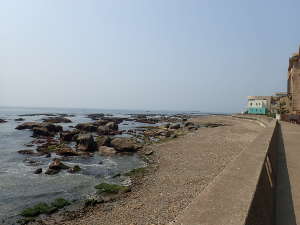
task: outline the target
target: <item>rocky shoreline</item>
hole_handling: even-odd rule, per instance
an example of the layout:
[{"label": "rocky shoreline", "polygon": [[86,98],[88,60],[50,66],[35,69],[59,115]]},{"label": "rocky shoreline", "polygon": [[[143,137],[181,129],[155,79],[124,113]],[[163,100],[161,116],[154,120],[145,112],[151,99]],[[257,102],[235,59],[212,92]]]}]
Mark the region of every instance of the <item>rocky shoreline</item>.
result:
[{"label": "rocky shoreline", "polygon": [[[67,162],[69,157],[91,157],[95,154],[106,156],[134,154],[138,154],[148,165],[147,169],[137,169],[125,174],[117,174],[114,176],[126,176],[131,177],[133,185],[140,179],[135,179],[136,174],[140,175],[149,170],[150,166],[154,162],[151,147],[152,144],[171,140],[201,127],[207,127],[220,126],[224,124],[203,124],[201,125],[186,121],[191,117],[186,115],[176,115],[172,116],[160,115],[132,115],[127,118],[114,117],[110,115],[98,114],[90,114],[86,116],[93,121],[85,123],[79,123],[66,129],[59,125],[59,123],[68,123],[72,122],[67,115],[47,114],[48,117],[41,120],[44,122],[27,122],[19,124],[15,129],[22,130],[26,129],[32,131],[32,136],[35,140],[25,145],[31,149],[22,149],[17,153],[32,157],[26,160],[28,165],[37,166],[38,162],[33,158],[38,157],[48,158],[51,160],[46,171],[41,168],[37,168],[33,173],[38,174],[54,175],[65,169],[68,173],[77,173],[82,169],[77,165],[69,166]],[[97,195],[91,195],[91,198],[86,199],[83,208],[100,203],[113,201],[119,197],[128,194],[123,191],[109,194],[105,192]],[[145,124],[134,129],[122,130],[118,125],[133,122],[131,121]],[[37,218],[25,217],[18,222],[25,224]],[[128,192],[132,188],[120,188]],[[18,122],[23,121],[21,117]]]}]

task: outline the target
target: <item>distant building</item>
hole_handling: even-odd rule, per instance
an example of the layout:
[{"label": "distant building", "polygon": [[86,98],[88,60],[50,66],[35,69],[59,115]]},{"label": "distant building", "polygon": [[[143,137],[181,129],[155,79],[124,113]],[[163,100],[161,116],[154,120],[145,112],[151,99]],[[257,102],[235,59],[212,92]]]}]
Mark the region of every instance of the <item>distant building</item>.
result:
[{"label": "distant building", "polygon": [[248,99],[248,105],[247,110],[248,114],[256,114],[265,115],[269,112],[270,112],[271,105],[271,101],[272,97],[270,96],[249,96]]},{"label": "distant building", "polygon": [[296,114],[300,114],[300,60],[299,53],[300,55],[300,50],[299,48],[299,52],[293,55],[289,60],[288,77],[288,83],[287,87],[288,91],[288,96],[291,100],[291,113]]}]

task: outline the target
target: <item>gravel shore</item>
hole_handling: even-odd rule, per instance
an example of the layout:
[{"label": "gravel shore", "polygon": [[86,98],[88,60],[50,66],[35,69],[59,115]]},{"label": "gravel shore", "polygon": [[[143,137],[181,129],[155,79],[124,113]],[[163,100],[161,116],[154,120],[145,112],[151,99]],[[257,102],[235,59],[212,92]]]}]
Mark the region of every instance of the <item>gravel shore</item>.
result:
[{"label": "gravel shore", "polygon": [[110,203],[101,204],[92,208],[87,212],[80,216],[57,224],[77,225],[165,225],[174,220],[212,180],[225,168],[227,164],[237,156],[237,154],[247,147],[264,127],[256,121],[238,119],[227,116],[206,116],[192,119],[195,122],[202,123],[211,122],[224,123],[225,126],[213,128],[202,128],[197,131],[178,138],[168,142],[152,146],[154,153],[155,164],[156,169],[152,169],[150,173],[140,180],[139,185],[133,187],[132,192],[128,194],[123,198],[117,201]]}]

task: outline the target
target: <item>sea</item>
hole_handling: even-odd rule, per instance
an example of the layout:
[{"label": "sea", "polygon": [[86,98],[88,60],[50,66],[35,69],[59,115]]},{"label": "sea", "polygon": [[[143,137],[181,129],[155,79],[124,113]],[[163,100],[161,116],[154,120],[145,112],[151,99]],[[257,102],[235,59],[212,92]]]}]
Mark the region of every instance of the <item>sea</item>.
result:
[{"label": "sea", "polygon": [[[128,155],[104,156],[95,153],[93,157],[73,157],[65,163],[70,166],[79,165],[82,169],[79,173],[73,174],[63,171],[56,175],[34,174],[34,171],[38,168],[42,168],[44,172],[53,158],[58,157],[54,154],[49,158],[42,156],[38,157],[18,154],[17,150],[32,149],[36,147],[26,147],[24,146],[34,140],[31,136],[32,132],[29,130],[20,130],[14,129],[21,123],[34,121],[41,122],[45,115],[31,116],[19,116],[26,114],[68,114],[74,116],[66,118],[72,119],[72,123],[65,124],[61,124],[66,131],[70,126],[80,123],[93,121],[87,117],[87,114],[96,113],[102,113],[114,116],[127,118],[134,114],[162,114],[166,115],[183,114],[206,115],[206,113],[197,112],[167,111],[120,110],[86,109],[39,108],[9,107],[0,107],[0,119],[6,120],[6,123],[0,123],[0,224],[7,224],[17,218],[22,210],[40,202],[49,202],[57,198],[64,198],[72,201],[76,201],[84,199],[90,194],[95,192],[94,186],[102,182],[117,183],[126,185],[130,183],[130,179],[114,175],[127,172],[133,169],[146,166],[145,162],[136,155]],[[132,129],[139,126],[149,125],[132,121],[126,121],[119,125],[119,130],[125,130]],[[16,119],[21,117],[26,120],[17,122]],[[34,160],[34,164],[30,163]]]}]

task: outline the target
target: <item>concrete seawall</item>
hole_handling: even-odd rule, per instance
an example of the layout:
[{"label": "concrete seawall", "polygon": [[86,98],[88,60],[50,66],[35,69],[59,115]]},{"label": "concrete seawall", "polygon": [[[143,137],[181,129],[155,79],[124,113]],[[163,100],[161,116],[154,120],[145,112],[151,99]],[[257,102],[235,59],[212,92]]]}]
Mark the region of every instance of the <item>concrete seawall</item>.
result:
[{"label": "concrete seawall", "polygon": [[265,121],[260,120],[267,126],[253,142],[250,147],[241,152],[207,188],[186,208],[182,214],[177,217],[176,221],[170,224],[183,225],[272,225],[276,224],[276,205],[277,175],[279,166],[282,173],[281,180],[285,175],[282,153],[283,144],[280,124],[272,120]]}]

